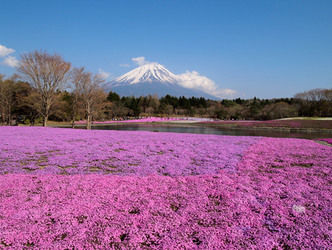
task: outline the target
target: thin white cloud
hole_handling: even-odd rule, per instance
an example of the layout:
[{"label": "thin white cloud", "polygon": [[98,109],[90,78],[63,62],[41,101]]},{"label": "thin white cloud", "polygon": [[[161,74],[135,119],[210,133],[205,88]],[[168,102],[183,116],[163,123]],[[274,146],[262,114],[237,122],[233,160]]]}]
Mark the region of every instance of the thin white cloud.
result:
[{"label": "thin white cloud", "polygon": [[144,64],[149,64],[150,62],[146,60],[145,61],[145,57],[135,57],[137,58],[132,58],[133,63],[134,62],[139,66],[146,65]]},{"label": "thin white cloud", "polygon": [[8,48],[0,44],[0,57],[5,57],[14,52],[15,52],[15,50],[10,48]]},{"label": "thin white cloud", "polygon": [[120,67],[130,67],[130,65],[128,64],[120,64]]},{"label": "thin white cloud", "polygon": [[108,79],[110,76],[112,74],[101,69],[99,69],[98,72],[104,79]]},{"label": "thin white cloud", "polygon": [[186,73],[183,73],[179,75],[177,75],[179,82],[180,85],[186,88],[195,89],[200,90],[217,97],[222,98],[229,97],[233,97],[237,92],[237,91],[230,89],[222,89],[217,86],[214,81],[213,81],[205,76],[200,75],[198,72],[194,71],[190,72],[191,71],[186,71]]},{"label": "thin white cloud", "polygon": [[12,56],[9,56],[3,60],[3,64],[6,65],[10,67],[17,67],[19,64],[19,62],[16,58]]}]

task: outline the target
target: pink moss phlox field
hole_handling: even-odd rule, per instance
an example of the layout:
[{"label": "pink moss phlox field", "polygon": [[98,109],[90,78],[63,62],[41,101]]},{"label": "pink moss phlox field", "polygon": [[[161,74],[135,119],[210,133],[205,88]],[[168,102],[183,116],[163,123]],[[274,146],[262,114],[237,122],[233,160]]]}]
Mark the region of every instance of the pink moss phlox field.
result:
[{"label": "pink moss phlox field", "polygon": [[201,135],[166,133],[140,132],[110,131],[94,131],[46,128],[20,127],[16,128],[10,127],[1,127],[2,150],[0,152],[1,163],[0,168],[0,174],[17,173],[46,174],[87,174],[91,173],[142,176],[154,174],[174,176],[183,175],[216,174],[223,168],[233,171],[240,160],[244,151],[258,138],[250,137],[223,137],[212,135]]},{"label": "pink moss phlox field", "polygon": [[331,176],[332,148],[309,140],[164,133],[108,131],[94,131],[63,129],[16,127],[0,127],[1,150],[0,157],[0,248],[16,249],[25,248],[50,249],[134,249],[141,248],[164,249],[295,249],[299,248],[328,249],[332,239],[331,226],[332,203]]},{"label": "pink moss phlox field", "polygon": [[313,141],[298,139],[264,138],[249,149],[242,162],[238,165],[239,175],[243,176],[240,181],[247,189],[257,202],[265,207],[264,217],[265,227],[277,237],[279,242],[283,242],[287,246],[291,246],[291,250],[300,246],[304,248],[326,249],[330,246],[332,238],[331,224],[332,206],[332,190],[331,186],[332,182],[332,151],[331,147],[320,145]]},{"label": "pink moss phlox field", "polygon": [[[174,121],[182,120],[178,118],[167,117],[163,118],[159,117],[149,117],[147,118],[138,119],[126,120],[106,121],[101,122],[99,121],[94,121],[93,124],[100,124],[117,123],[144,123],[157,122]],[[76,121],[75,124],[86,124],[86,121]]]}]

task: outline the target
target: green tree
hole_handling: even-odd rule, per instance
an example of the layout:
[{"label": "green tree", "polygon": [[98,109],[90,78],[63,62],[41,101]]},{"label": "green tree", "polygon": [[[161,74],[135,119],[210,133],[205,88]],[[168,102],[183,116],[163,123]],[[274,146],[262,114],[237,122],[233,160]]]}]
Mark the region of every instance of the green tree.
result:
[{"label": "green tree", "polygon": [[117,93],[110,91],[107,97],[107,100],[111,102],[116,102],[120,101],[120,97]]}]

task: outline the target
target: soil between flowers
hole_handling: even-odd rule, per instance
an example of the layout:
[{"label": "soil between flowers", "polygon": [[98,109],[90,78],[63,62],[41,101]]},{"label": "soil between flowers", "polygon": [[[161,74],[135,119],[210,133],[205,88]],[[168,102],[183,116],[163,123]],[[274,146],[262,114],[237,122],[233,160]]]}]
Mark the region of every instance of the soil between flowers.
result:
[{"label": "soil between flowers", "polygon": [[332,148],[308,140],[162,133],[109,131],[95,131],[43,128],[0,127],[1,150],[0,157],[0,246],[12,248],[98,248],[260,248],[264,249],[305,247],[312,248],[328,248],[332,238],[331,231],[332,180],[331,176]]}]

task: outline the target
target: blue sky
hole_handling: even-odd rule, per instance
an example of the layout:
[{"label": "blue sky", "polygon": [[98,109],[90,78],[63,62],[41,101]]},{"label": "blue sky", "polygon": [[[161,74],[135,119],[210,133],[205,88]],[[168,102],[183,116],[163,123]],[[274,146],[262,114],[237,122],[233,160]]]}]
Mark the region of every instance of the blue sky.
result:
[{"label": "blue sky", "polygon": [[22,53],[42,49],[51,53],[56,52],[76,66],[83,66],[93,72],[110,72],[109,80],[119,76],[138,66],[131,58],[142,57],[149,61],[158,62],[175,74],[190,74],[197,77],[197,81],[214,84],[220,90],[229,89],[235,92],[225,92],[225,97],[233,97],[250,98],[254,97],[265,98],[291,97],[296,93],[315,88],[332,88],[332,1],[328,0],[226,0],[157,0],[79,1],[0,0],[0,46],[0,73],[10,75],[16,71],[13,66]]}]

